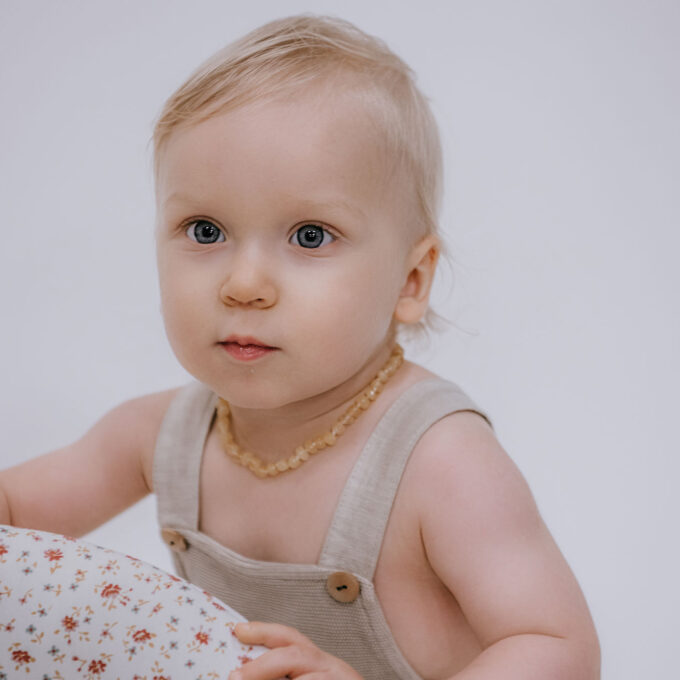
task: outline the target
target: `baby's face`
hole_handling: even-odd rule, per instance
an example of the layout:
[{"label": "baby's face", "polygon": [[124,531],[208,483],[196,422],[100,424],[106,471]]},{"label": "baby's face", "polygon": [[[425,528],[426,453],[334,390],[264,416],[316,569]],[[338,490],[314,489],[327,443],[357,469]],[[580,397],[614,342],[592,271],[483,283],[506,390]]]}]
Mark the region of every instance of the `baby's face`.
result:
[{"label": "baby's face", "polygon": [[[395,306],[406,277],[406,259],[411,246],[403,180],[386,180],[385,160],[374,142],[375,134],[358,104],[348,99],[323,100],[310,94],[291,101],[258,102],[173,133],[162,152],[157,187],[157,250],[163,314],[169,341],[180,362],[189,372],[231,403],[250,408],[273,408],[322,393],[347,380],[387,343]],[[230,353],[223,343],[229,336],[251,337],[276,350],[249,361]]]}]

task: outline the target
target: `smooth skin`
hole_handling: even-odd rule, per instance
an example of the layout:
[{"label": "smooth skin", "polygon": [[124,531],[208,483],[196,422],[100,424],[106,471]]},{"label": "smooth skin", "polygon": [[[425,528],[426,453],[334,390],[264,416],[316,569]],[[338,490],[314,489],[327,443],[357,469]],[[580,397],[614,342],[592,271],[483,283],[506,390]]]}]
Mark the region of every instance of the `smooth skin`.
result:
[{"label": "smooth skin", "polygon": [[[175,132],[162,152],[157,188],[158,218],[156,232],[163,315],[172,348],[185,369],[231,403],[234,433],[239,444],[268,462],[289,454],[298,444],[328,428],[381,367],[393,347],[395,322],[414,323],[425,313],[439,252],[438,240],[419,231],[406,177],[389,165],[366,113],[352,96],[337,96],[321,90],[288,99],[252,104]],[[526,483],[482,417],[464,411],[439,420],[417,443],[405,471],[389,521],[375,576],[376,593],[399,648],[419,675],[435,680],[535,679],[593,680],[599,677],[599,647],[589,611],[576,581],[541,519]],[[225,457],[213,430],[206,441],[201,480],[201,530],[245,556],[284,562],[314,563],[340,491],[362,445],[379,418],[404,389],[431,373],[407,361],[367,412],[332,448],[296,470],[264,483]],[[129,401],[106,414],[79,442],[0,474],[0,521],[76,535],[88,532],[152,490],[151,469],[155,437],[174,390]],[[360,678],[346,663],[320,650],[298,631],[279,624],[253,622],[235,628],[242,642],[266,644],[271,650],[231,675],[232,680],[275,680],[279,678]],[[278,351],[253,363],[241,363],[227,355],[219,342],[232,333],[255,336]],[[301,228],[316,227],[319,247],[308,248],[297,239]]]}]

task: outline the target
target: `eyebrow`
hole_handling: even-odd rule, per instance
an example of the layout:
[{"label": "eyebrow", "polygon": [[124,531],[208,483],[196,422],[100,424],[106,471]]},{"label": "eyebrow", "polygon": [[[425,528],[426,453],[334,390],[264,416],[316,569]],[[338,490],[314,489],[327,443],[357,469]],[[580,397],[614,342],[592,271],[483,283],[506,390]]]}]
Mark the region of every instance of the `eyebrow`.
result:
[{"label": "eyebrow", "polygon": [[305,209],[314,210],[321,210],[329,208],[333,208],[352,213],[353,214],[361,219],[366,219],[366,215],[364,213],[359,207],[341,199],[332,199],[316,201],[305,199],[297,199],[299,203],[303,205]]},{"label": "eyebrow", "polygon": [[180,192],[173,192],[160,204],[164,206],[173,202],[178,202],[193,203],[195,199],[191,196],[185,195]]},{"label": "eyebrow", "polygon": [[[304,199],[296,199],[292,196],[291,199],[302,205],[307,210],[321,210],[329,208],[342,210],[353,214],[363,220],[366,219],[366,215],[359,207],[341,199],[318,200]],[[195,203],[197,206],[200,201],[195,201],[194,197],[177,192],[174,192],[162,202],[162,206],[175,202]]]}]

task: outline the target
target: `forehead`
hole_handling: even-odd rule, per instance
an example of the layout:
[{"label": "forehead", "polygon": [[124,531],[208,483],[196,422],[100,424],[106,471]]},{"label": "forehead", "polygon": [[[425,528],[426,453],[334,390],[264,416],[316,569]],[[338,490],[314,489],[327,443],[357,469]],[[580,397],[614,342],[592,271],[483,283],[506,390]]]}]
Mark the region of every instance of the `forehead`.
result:
[{"label": "forehead", "polygon": [[199,202],[214,200],[216,193],[232,204],[257,202],[267,199],[344,203],[365,214],[395,203],[396,197],[403,196],[398,175],[385,151],[377,125],[357,97],[335,94],[325,91],[293,95],[280,100],[256,102],[175,131],[160,151],[157,193],[159,207],[179,196]]}]

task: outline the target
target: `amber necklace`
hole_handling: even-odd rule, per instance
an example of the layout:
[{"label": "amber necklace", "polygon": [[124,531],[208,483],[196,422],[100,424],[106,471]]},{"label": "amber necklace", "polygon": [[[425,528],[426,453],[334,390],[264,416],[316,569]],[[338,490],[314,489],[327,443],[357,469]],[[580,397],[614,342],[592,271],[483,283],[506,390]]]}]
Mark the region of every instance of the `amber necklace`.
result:
[{"label": "amber necklace", "polygon": [[369,384],[359,395],[345,412],[326,433],[297,447],[291,456],[271,463],[265,463],[253,453],[242,450],[234,440],[231,430],[229,403],[220,397],[217,406],[217,428],[222,446],[226,453],[260,478],[272,477],[284,472],[298,468],[314,454],[335,443],[345,430],[350,425],[364,412],[377,397],[386,383],[403,363],[403,348],[397,344],[388,360]]}]

